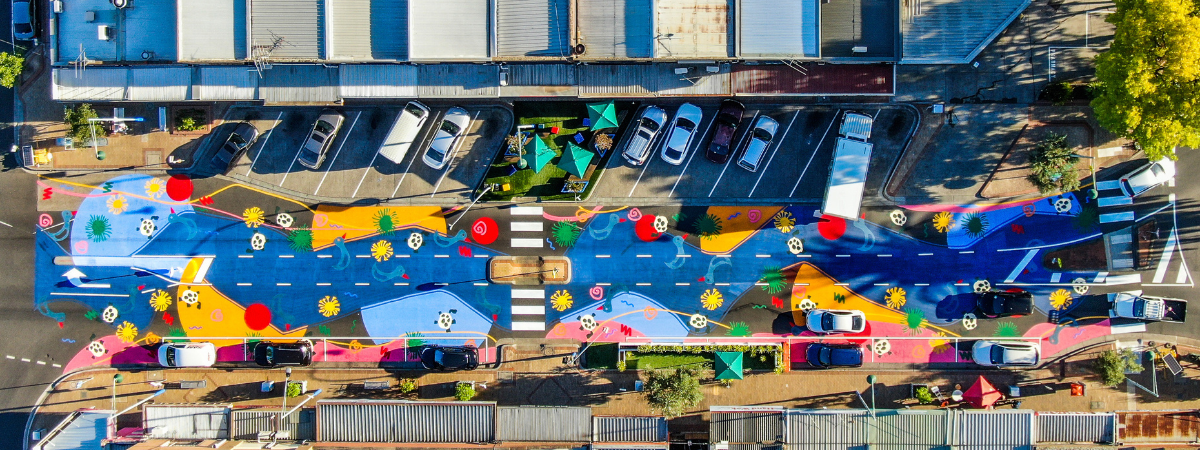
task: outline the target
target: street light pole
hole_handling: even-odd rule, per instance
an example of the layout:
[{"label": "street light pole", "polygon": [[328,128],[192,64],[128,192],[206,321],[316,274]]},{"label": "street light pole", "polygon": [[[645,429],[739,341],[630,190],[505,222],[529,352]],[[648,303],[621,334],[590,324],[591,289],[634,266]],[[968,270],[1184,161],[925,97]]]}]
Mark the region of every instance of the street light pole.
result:
[{"label": "street light pole", "polygon": [[872,401],[871,404],[871,408],[872,416],[874,416],[876,407],[875,392],[875,385],[877,380],[876,376],[873,374],[867,376],[867,381],[870,385],[871,391],[871,397]]},{"label": "street light pole", "polygon": [[1098,194],[1098,190],[1096,178],[1096,174],[1095,157],[1091,156],[1087,156],[1076,153],[1072,153],[1071,155],[1078,158],[1084,158],[1090,160],[1089,164],[1090,164],[1092,183],[1092,190]]},{"label": "street light pole", "polygon": [[482,193],[474,199],[462,213],[449,226],[448,230],[452,230],[457,223],[469,210],[476,203],[493,188],[494,184],[489,184]]},{"label": "street light pole", "polygon": [[[283,404],[280,412],[286,411],[287,409],[288,388],[290,383],[290,377],[292,373],[292,368],[288,366],[285,370],[285,383],[283,389]],[[276,432],[282,429],[282,425],[283,415],[281,414],[276,424]]]}]

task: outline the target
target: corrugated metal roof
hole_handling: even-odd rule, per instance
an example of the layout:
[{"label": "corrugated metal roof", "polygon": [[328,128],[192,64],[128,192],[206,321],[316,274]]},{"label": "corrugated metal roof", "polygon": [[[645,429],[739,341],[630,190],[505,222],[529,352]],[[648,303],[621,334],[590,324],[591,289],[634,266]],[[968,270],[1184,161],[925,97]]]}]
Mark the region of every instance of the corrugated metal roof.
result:
[{"label": "corrugated metal roof", "polygon": [[640,96],[648,96],[657,90],[657,69],[652,65],[618,65],[594,64],[579,66],[578,71],[580,96],[610,96],[617,97]]},{"label": "corrugated metal roof", "polygon": [[408,32],[408,0],[371,0],[370,23],[372,54],[372,58],[376,60],[388,60],[403,61],[408,59],[408,49],[409,45]]},{"label": "corrugated metal roof", "polygon": [[513,64],[507,66],[509,71],[508,82],[509,86],[568,86],[577,84],[576,77],[576,66],[569,64]]},{"label": "corrugated metal roof", "polygon": [[484,61],[490,58],[491,26],[491,16],[488,0],[441,0],[437,1],[415,1],[409,3],[409,60],[445,61],[456,60]]},{"label": "corrugated metal roof", "polygon": [[139,66],[129,68],[129,84],[127,90],[127,99],[133,101],[182,101],[191,99],[189,93],[191,87],[192,67],[143,67]]},{"label": "corrugated metal roof", "polygon": [[639,416],[597,416],[593,418],[592,437],[593,442],[603,442],[607,443],[622,442],[636,443],[667,442],[668,436],[667,423],[665,417]]},{"label": "corrugated metal roof", "polygon": [[902,63],[944,64],[964,64],[969,62],[998,35],[1030,4],[1030,0],[998,0],[983,2],[968,0],[920,0],[918,9],[906,8],[901,22],[902,32]]},{"label": "corrugated metal roof", "polygon": [[662,96],[730,96],[730,75],[727,65],[719,65],[714,67],[721,67],[720,72],[716,73],[709,73],[706,69],[709,65],[683,66],[691,69],[689,73],[681,75],[674,74],[674,69],[682,66],[672,64],[661,64],[656,66],[658,70],[657,90],[656,94]]},{"label": "corrugated metal roof", "polygon": [[784,430],[784,410],[780,408],[747,408],[728,410],[712,408],[710,416],[710,442],[727,442],[731,444],[754,444],[765,443],[769,445],[773,442],[783,443],[785,439]]},{"label": "corrugated metal roof", "polygon": [[107,410],[79,410],[71,413],[59,426],[63,427],[56,432],[47,435],[32,448],[36,450],[51,449],[92,450],[101,450],[105,448],[101,441],[107,438],[110,432],[108,421],[109,416],[117,411]]},{"label": "corrugated metal roof", "polygon": [[1034,430],[1035,424],[1033,411],[1029,410],[992,411],[956,411],[956,431],[957,445],[977,449],[1002,449],[1025,450],[1032,449],[1034,442]]},{"label": "corrugated metal roof", "polygon": [[263,70],[259,90],[259,98],[269,103],[322,102],[334,102],[338,100],[338,73],[336,68],[329,68],[322,65],[292,64],[275,64],[271,69]]},{"label": "corrugated metal roof", "polygon": [[1110,413],[1037,413],[1037,430],[1039,443],[1113,443],[1116,424],[1116,414]]},{"label": "corrugated metal roof", "polygon": [[321,0],[251,0],[251,44],[256,47],[271,48],[277,40],[282,39],[270,54],[270,59],[285,60],[314,60],[323,58],[323,30],[325,30]]},{"label": "corrugated metal roof", "polygon": [[1123,444],[1180,442],[1187,443],[1194,442],[1200,438],[1200,418],[1195,410],[1182,410],[1180,411],[1152,411],[1118,412],[1118,418],[1121,425],[1117,441]]},{"label": "corrugated metal roof", "polygon": [[147,429],[146,436],[152,438],[185,439],[229,439],[229,421],[230,407],[226,405],[196,405],[148,405],[144,407],[143,416],[143,428]]},{"label": "corrugated metal roof", "polygon": [[390,400],[361,400],[357,401],[319,401],[317,405],[318,413],[318,440],[325,442],[395,442],[418,443],[477,443],[492,442],[496,440],[496,407],[494,403],[480,402],[455,402],[451,403],[394,401]]},{"label": "corrugated metal roof", "polygon": [[563,58],[570,56],[569,31],[569,0],[496,0],[496,55],[502,59],[506,57],[542,57]]},{"label": "corrugated metal roof", "polygon": [[588,448],[591,450],[669,450],[669,444],[664,442],[660,445],[646,444],[631,445],[611,444],[593,444]]},{"label": "corrugated metal roof", "polygon": [[[275,431],[279,423],[277,417],[281,414],[279,410],[256,409],[232,410],[231,431],[231,439],[256,440],[258,431]],[[315,408],[304,408],[283,419],[284,429],[289,431],[292,440],[312,440],[316,439]]]},{"label": "corrugated metal roof", "polygon": [[919,411],[901,410],[897,411],[877,411],[876,417],[872,426],[867,430],[870,434],[873,449],[886,450],[890,449],[901,450],[921,450],[945,446],[952,442],[949,430],[951,423],[951,417],[948,411]]},{"label": "corrugated metal roof", "polygon": [[951,439],[948,433],[951,417],[948,411],[878,411],[874,418],[866,410],[789,410],[786,416],[788,432],[787,440],[789,449],[795,450],[822,449],[839,450],[849,448],[869,447],[880,450],[922,450],[950,445]]},{"label": "corrugated metal roof", "polygon": [[544,442],[589,442],[591,435],[591,407],[555,407],[521,406],[519,407],[502,407],[498,409],[498,418],[497,439],[502,442],[513,441]]},{"label": "corrugated metal roof", "polygon": [[[171,0],[139,3],[136,7],[117,9],[109,0],[69,0],[61,13],[50,13],[56,15],[58,62],[67,62],[79,58],[81,48],[89,60],[110,62],[119,61],[143,61],[143,51],[149,51],[149,61],[176,61],[176,3]],[[107,26],[110,38],[106,40],[98,39],[98,27],[102,25]],[[88,15],[94,16],[88,21]]]},{"label": "corrugated metal roof", "polygon": [[[825,58],[838,57],[862,57],[880,59],[893,59],[896,55],[896,29],[899,19],[897,9],[898,2],[891,0],[839,0],[821,4],[820,21],[821,56]],[[854,52],[855,47],[865,48],[866,52]]]},{"label": "corrugated metal roof", "polygon": [[194,86],[192,91],[193,99],[200,100],[254,100],[258,98],[257,88],[260,80],[258,74],[252,66],[198,66],[198,83]]},{"label": "corrugated metal roof", "polygon": [[410,65],[341,65],[340,69],[340,95],[344,98],[413,98],[417,96],[418,68]]},{"label": "corrugated metal roof", "polygon": [[579,59],[614,59],[649,58],[653,56],[653,0],[607,0],[605,1],[581,1],[576,5],[579,9],[577,16],[577,41],[585,45],[586,49]]},{"label": "corrugated metal roof", "polygon": [[178,61],[188,61],[240,60],[246,58],[246,0],[178,0]]},{"label": "corrugated metal roof", "polygon": [[128,68],[121,67],[113,68],[93,67],[81,70],[72,68],[54,68],[52,74],[53,80],[52,99],[57,100],[124,100],[128,81]]},{"label": "corrugated metal roof", "polygon": [[654,57],[662,59],[692,59],[700,57],[728,58],[731,54],[729,35],[730,0],[656,0],[655,5],[656,10],[655,31],[659,45],[653,45]]},{"label": "corrugated metal roof", "polygon": [[852,112],[847,112],[844,116],[843,120],[839,128],[839,134],[846,137],[853,138],[864,141],[868,140],[870,136],[873,123],[872,117],[863,114]]},{"label": "corrugated metal roof", "polygon": [[894,66],[889,64],[805,64],[805,74],[784,65],[735,66],[731,74],[731,89],[734,95],[894,95]]},{"label": "corrugated metal roof", "polygon": [[360,61],[372,59],[372,27],[365,27],[364,24],[371,23],[371,9],[373,0],[337,0],[326,2],[328,30],[328,51],[329,59],[336,60],[351,60]]},{"label": "corrugated metal roof", "polygon": [[845,410],[790,410],[785,413],[785,420],[787,428],[787,435],[785,440],[789,445],[804,449],[847,448],[869,441],[867,427],[863,426],[870,420],[870,414],[863,411]]},{"label": "corrugated metal roof", "polygon": [[424,98],[457,97],[474,97],[493,98],[499,96],[499,67],[492,65],[462,64],[418,65],[418,96]]},{"label": "corrugated metal roof", "polygon": [[736,25],[738,56],[748,59],[780,59],[815,58],[819,57],[819,18],[818,0],[739,0],[735,11],[738,19]]}]

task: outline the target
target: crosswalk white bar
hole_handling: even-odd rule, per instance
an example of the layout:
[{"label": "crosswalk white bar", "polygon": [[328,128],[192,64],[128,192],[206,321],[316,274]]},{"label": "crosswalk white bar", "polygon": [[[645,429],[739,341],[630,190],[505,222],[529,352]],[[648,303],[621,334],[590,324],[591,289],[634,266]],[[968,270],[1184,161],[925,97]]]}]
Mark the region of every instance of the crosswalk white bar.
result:
[{"label": "crosswalk white bar", "polygon": [[1133,203],[1133,199],[1122,195],[1121,196],[1105,197],[1098,199],[1098,206],[1103,207],[1120,206],[1129,205]]},{"label": "crosswalk white bar", "polygon": [[1107,278],[1109,274],[1109,272],[1098,272],[1093,282],[1097,284],[1099,284],[1104,283]]},{"label": "crosswalk white bar", "polygon": [[543,227],[543,222],[512,222],[510,225],[510,230],[516,232],[541,232],[545,229]]},{"label": "crosswalk white bar", "polygon": [[511,298],[516,299],[545,299],[545,290],[527,289],[513,289],[512,292]]},{"label": "crosswalk white bar", "polygon": [[1061,279],[1061,273],[1053,273],[1051,276],[1051,283],[1059,283]]},{"label": "crosswalk white bar", "polygon": [[539,248],[543,247],[544,239],[516,238],[512,238],[511,241],[511,247],[518,248]]},{"label": "crosswalk white bar", "polygon": [[1142,279],[1141,274],[1130,274],[1126,275],[1107,276],[1104,281],[1105,285],[1111,286],[1116,285],[1134,284],[1141,283]]},{"label": "crosswalk white bar", "polygon": [[1100,223],[1107,223],[1131,221],[1135,219],[1135,213],[1130,211],[1129,212],[1125,212],[1102,214],[1099,217]]},{"label": "crosswalk white bar", "polygon": [[1034,249],[1029,251],[1017,266],[1012,271],[1006,279],[1004,283],[1012,283],[1022,272],[1029,263],[1039,251],[1041,249]]},{"label": "crosswalk white bar", "polygon": [[512,331],[544,331],[546,330],[544,322],[513,322]]},{"label": "crosswalk white bar", "polygon": [[539,216],[543,215],[543,207],[521,206],[519,207],[513,207],[509,209],[511,215],[534,215]]},{"label": "crosswalk white bar", "polygon": [[1111,190],[1120,188],[1120,184],[1118,180],[1108,180],[1104,181],[1100,181],[1096,183],[1097,190]]},{"label": "crosswalk white bar", "polygon": [[1173,228],[1169,235],[1160,258],[1153,280],[1153,283],[1162,283],[1168,269],[1170,261],[1176,246],[1177,236],[1176,232]]},{"label": "crosswalk white bar", "polygon": [[545,305],[513,305],[511,311],[513,315],[545,315]]}]

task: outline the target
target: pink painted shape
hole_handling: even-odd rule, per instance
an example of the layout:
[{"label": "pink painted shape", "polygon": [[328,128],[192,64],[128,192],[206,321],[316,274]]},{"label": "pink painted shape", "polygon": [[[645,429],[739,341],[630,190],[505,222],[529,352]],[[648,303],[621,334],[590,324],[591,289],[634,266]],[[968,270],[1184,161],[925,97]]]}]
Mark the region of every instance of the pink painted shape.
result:
[{"label": "pink painted shape", "polygon": [[1087,340],[1110,335],[1111,331],[1111,321],[1106,319],[1096,324],[1077,327],[1067,327],[1059,331],[1058,344],[1052,344],[1048,338],[1053,335],[1056,324],[1042,323],[1033,326],[1025,333],[1024,337],[1041,337],[1041,357],[1045,359]]},{"label": "pink painted shape", "polygon": [[[621,332],[621,323],[614,321],[608,321],[596,328],[592,337],[587,337],[588,333],[581,328],[581,322],[562,322],[568,331],[562,335],[557,334],[552,327],[547,333],[545,338],[550,339],[572,339],[584,342],[623,342],[627,336]],[[631,334],[627,337],[645,337],[646,335],[631,327]],[[604,327],[610,328],[611,333],[605,332]]]},{"label": "pink painted shape", "polygon": [[914,211],[935,212],[940,212],[944,211],[948,212],[961,213],[985,212],[1022,206],[1035,203],[1044,199],[1044,197],[1036,199],[999,204],[979,205],[968,205],[964,206],[954,205],[900,205],[901,208]]}]

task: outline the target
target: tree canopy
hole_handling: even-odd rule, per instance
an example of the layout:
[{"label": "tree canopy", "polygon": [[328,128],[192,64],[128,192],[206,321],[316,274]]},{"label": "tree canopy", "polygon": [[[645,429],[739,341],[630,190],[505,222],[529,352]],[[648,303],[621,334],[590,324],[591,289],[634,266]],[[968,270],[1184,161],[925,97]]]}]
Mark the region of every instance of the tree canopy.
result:
[{"label": "tree canopy", "polygon": [[644,392],[647,401],[651,407],[659,410],[668,418],[677,417],[682,415],[700,403],[704,397],[701,391],[696,371],[689,368],[679,368],[672,371],[657,370],[649,373]]},{"label": "tree canopy", "polygon": [[1096,75],[1103,87],[1099,96],[1091,102],[1099,121],[1109,131],[1136,140],[1152,161],[1165,156],[1174,158],[1174,147],[1179,146],[1200,146],[1200,4],[1195,0],[1115,0],[1116,10],[1105,19],[1117,28],[1110,48],[1098,56],[1096,62]]},{"label": "tree canopy", "polygon": [[7,88],[13,88],[24,67],[24,58],[4,52],[0,52],[0,86]]}]

